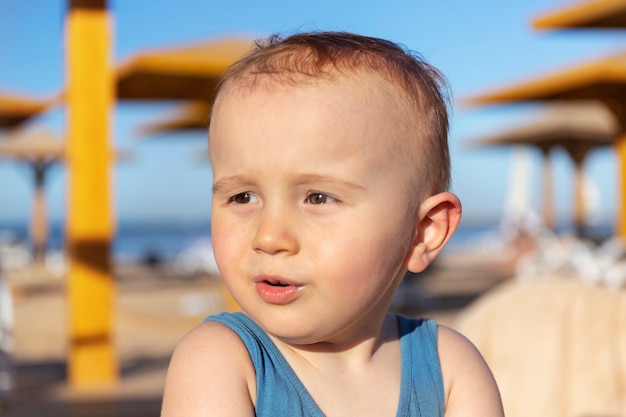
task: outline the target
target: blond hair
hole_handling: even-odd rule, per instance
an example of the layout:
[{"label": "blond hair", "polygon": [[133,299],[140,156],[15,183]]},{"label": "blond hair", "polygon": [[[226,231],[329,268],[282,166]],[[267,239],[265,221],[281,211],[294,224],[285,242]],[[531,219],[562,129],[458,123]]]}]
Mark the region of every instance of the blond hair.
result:
[{"label": "blond hair", "polygon": [[297,85],[310,79],[331,78],[339,74],[361,71],[369,71],[380,75],[404,92],[415,127],[409,130],[416,133],[407,140],[412,164],[416,164],[415,176],[419,180],[421,196],[444,191],[450,186],[450,161],[448,145],[448,111],[449,99],[447,82],[442,74],[418,55],[391,41],[344,32],[306,32],[285,37],[274,35],[256,42],[256,47],[248,54],[231,66],[224,74],[218,86],[216,97],[232,84],[253,86],[262,81],[281,82]]}]

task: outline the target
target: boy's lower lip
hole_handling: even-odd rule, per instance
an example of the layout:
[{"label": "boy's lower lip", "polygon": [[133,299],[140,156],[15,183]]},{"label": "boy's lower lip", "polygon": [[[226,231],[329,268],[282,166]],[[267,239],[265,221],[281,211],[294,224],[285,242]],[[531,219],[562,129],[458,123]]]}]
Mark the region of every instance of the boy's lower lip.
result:
[{"label": "boy's lower lip", "polygon": [[302,285],[273,285],[268,281],[264,280],[256,283],[255,285],[257,293],[262,300],[268,303],[281,305],[289,303],[295,299],[302,288]]}]

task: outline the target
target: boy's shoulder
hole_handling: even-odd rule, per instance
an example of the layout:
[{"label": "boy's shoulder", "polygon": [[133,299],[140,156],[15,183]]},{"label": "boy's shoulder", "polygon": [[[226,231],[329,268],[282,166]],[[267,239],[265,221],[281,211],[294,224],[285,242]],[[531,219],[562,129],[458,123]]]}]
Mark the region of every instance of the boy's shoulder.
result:
[{"label": "boy's shoulder", "polygon": [[203,366],[228,369],[232,374],[232,371],[237,370],[243,375],[254,372],[247,349],[239,334],[229,326],[222,322],[206,320],[184,336],[178,344],[174,353],[175,356],[180,355],[184,357],[186,361],[194,363]]},{"label": "boy's shoulder", "polygon": [[438,325],[438,348],[441,370],[443,376],[446,399],[446,416],[467,415],[503,416],[501,401],[496,382],[487,364],[478,350],[471,341],[460,333],[445,325]]},{"label": "boy's shoulder", "polygon": [[245,347],[236,332],[222,322],[206,320],[194,328],[184,336],[178,344],[175,352],[181,350],[183,351],[189,349],[190,353],[195,352],[195,356],[201,356],[207,350],[223,350],[226,357],[245,352]]},{"label": "boy's shoulder", "polygon": [[[255,399],[255,373],[246,348],[237,334],[227,326],[218,322],[207,321],[196,327],[184,336],[177,345],[168,368],[163,406],[163,415],[188,416],[205,415],[211,415],[218,410],[231,410],[230,415],[254,415],[253,397]],[[195,398],[194,404],[189,403],[188,398]]]}]

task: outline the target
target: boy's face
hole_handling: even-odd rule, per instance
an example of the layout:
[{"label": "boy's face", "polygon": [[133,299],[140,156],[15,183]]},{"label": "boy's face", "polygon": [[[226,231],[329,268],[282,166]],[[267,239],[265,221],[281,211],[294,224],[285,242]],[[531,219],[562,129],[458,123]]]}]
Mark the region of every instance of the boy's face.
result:
[{"label": "boy's face", "polygon": [[408,208],[411,174],[398,145],[404,122],[393,87],[377,77],[361,75],[299,86],[266,85],[249,88],[228,87],[215,102],[210,129],[210,150],[214,181],[212,209],[212,237],[217,263],[229,289],[243,310],[273,336],[290,343],[340,342],[368,332],[368,328],[381,320],[405,271],[403,264],[415,231],[416,213]]}]

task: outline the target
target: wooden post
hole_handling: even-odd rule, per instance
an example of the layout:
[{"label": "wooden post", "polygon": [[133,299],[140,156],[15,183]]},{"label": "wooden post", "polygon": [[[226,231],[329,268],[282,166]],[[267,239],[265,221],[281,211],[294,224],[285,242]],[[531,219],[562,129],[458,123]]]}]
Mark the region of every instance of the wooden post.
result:
[{"label": "wooden post", "polygon": [[50,163],[44,160],[36,160],[30,162],[34,178],[34,190],[32,210],[30,226],[30,233],[33,255],[35,263],[44,263],[47,249],[48,230],[45,195],[45,180],[46,172],[50,165]]},{"label": "wooden post", "polygon": [[556,218],[554,206],[554,195],[552,162],[550,154],[551,147],[547,146],[538,146],[542,154],[542,214],[546,227],[552,230],[556,230],[557,225],[556,222]]},{"label": "wooden post", "polygon": [[585,233],[587,206],[585,198],[585,178],[582,160],[574,160],[575,171],[574,174],[574,198],[573,219],[575,232],[576,236],[583,238]]},{"label": "wooden post", "polygon": [[68,375],[71,385],[78,387],[95,387],[114,384],[118,378],[117,359],[113,342],[113,322],[114,288],[111,259],[111,240],[114,232],[109,171],[112,160],[112,153],[109,142],[110,132],[110,114],[114,98],[114,86],[110,59],[112,36],[106,0],[68,0],[69,7],[66,20],[67,88],[67,153],[68,181],[67,241],[70,264],[68,273],[69,341]]}]

